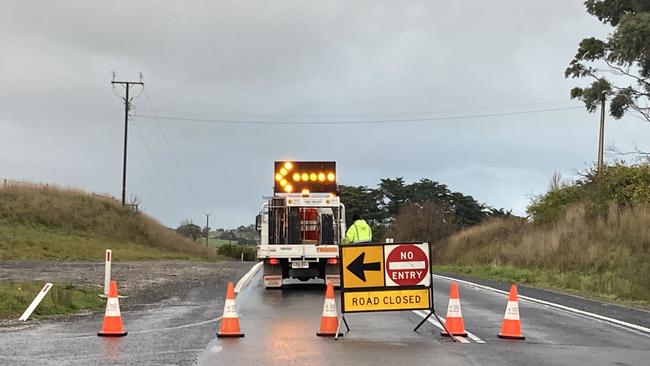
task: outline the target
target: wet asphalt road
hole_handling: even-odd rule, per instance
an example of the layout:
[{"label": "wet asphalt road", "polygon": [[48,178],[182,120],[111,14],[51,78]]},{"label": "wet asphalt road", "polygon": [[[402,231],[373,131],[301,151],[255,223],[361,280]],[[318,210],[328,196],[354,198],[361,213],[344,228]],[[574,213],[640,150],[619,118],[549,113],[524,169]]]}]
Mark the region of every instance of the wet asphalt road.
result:
[{"label": "wet asphalt road", "polygon": [[[569,313],[520,299],[520,312],[526,341],[501,340],[496,335],[500,328],[508,297],[488,290],[460,284],[461,303],[466,329],[473,335],[462,343],[454,343],[449,339],[440,336],[439,329],[428,323],[417,333],[412,330],[422,318],[412,311],[400,312],[351,314],[345,315],[352,329],[343,339],[320,338],[315,335],[319,325],[324,293],[322,285],[302,286],[290,286],[283,290],[266,290],[261,286],[259,273],[237,297],[242,329],[246,336],[239,339],[214,339],[199,357],[199,365],[302,365],[306,364],[331,365],[383,365],[390,364],[413,365],[613,365],[646,365],[650,359],[650,334],[639,333],[583,316]],[[445,316],[449,281],[437,278],[435,282],[435,308],[439,315]]]},{"label": "wet asphalt road", "polygon": [[20,330],[0,329],[0,365],[195,365],[198,354],[202,353],[208,344],[215,336],[218,325],[218,318],[222,313],[226,282],[231,281],[236,282],[254,263],[230,264],[233,269],[229,273],[232,278],[217,278],[213,281],[191,284],[192,288],[177,297],[173,296],[162,301],[149,304],[137,304],[134,311],[122,311],[123,322],[129,334],[122,338],[106,338],[97,336],[96,332],[100,329],[103,313],[72,317],[63,321],[49,321]]},{"label": "wet asphalt road", "polygon": [[[307,364],[330,365],[383,365],[387,364],[420,365],[442,364],[447,365],[645,365],[650,358],[650,334],[643,334],[589,318],[521,300],[519,305],[526,341],[508,341],[497,338],[508,296],[460,283],[461,301],[466,328],[472,335],[462,343],[454,343],[448,338],[442,338],[434,324],[426,323],[419,332],[411,331],[422,318],[414,312],[347,314],[347,319],[352,330],[338,341],[316,336],[323,304],[324,289],[322,284],[288,286],[282,290],[265,290],[260,283],[260,273],[254,276],[237,297],[241,326],[246,338],[234,339],[217,339],[215,335],[223,306],[223,296],[226,280],[237,281],[252,264],[248,262],[230,278],[203,285],[196,284],[185,295],[146,305],[142,304],[131,311],[122,312],[129,335],[123,338],[100,338],[95,335],[101,324],[101,314],[74,317],[64,321],[52,321],[20,330],[0,329],[0,365],[195,365],[302,365]],[[438,314],[445,316],[449,281],[436,278],[435,307]],[[615,310],[628,322],[650,313],[620,307]],[[580,302],[580,298],[572,297],[569,301]]]}]

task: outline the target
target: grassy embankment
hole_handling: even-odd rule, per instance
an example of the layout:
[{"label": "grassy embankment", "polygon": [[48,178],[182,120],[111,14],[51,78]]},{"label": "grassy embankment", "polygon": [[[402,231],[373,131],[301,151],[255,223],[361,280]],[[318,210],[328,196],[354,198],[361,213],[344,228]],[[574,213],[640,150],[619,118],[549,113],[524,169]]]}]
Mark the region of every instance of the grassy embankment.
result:
[{"label": "grassy embankment", "polygon": [[[115,261],[171,259],[208,260],[218,259],[213,249],[207,250],[201,245],[178,235],[147,215],[122,208],[119,202],[111,198],[89,194],[81,191],[47,186],[10,183],[6,186],[0,186],[0,260],[103,261],[105,249],[112,249]],[[67,284],[56,284],[35,311],[35,316],[73,313],[78,311],[101,308],[104,303],[97,295],[101,289],[94,290]],[[6,283],[0,283],[0,318],[18,316],[29,304],[43,285],[42,283]]]},{"label": "grassy embankment", "polygon": [[594,177],[586,177],[584,181],[555,188],[533,202],[529,208],[533,221],[528,221],[517,218],[497,219],[461,231],[436,244],[434,257],[437,265],[435,270],[565,290],[607,299],[643,305],[650,305],[650,170],[649,166],[631,167],[615,166],[609,168],[597,184]]},{"label": "grassy embankment", "polygon": [[215,259],[214,250],[207,250],[199,244],[178,235],[172,230],[166,228],[149,216],[122,208],[119,202],[111,198],[93,195],[76,190],[44,186],[17,184],[10,184],[5,187],[0,187],[0,260],[102,260],[105,249],[112,249],[115,260],[184,259],[206,260]]}]

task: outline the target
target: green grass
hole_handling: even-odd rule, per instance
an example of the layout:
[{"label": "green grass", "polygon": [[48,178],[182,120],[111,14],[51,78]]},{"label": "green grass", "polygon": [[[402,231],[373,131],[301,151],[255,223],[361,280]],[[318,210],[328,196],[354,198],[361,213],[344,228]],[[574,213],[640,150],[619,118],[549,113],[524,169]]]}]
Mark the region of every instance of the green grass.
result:
[{"label": "green grass", "polygon": [[[55,284],[33,313],[30,318],[34,318],[57,315],[62,315],[71,314],[86,310],[99,310],[105,306],[104,301],[98,295],[99,289],[94,290],[87,288],[78,287],[68,284]],[[0,318],[18,318],[25,310],[43,287],[44,283],[0,283]]]},{"label": "green grass", "polygon": [[[223,245],[228,244],[229,244],[229,240],[217,238],[213,238],[211,236],[208,240],[208,247],[213,248],[217,248]],[[200,244],[205,245],[205,238],[201,238],[196,241]],[[236,244],[235,240],[231,241]]]},{"label": "green grass", "polygon": [[64,230],[53,228],[0,224],[0,260],[67,260],[71,261],[84,260],[102,260],[106,249],[112,249],[115,260],[140,260],[173,259],[201,260],[205,258],[195,254],[169,250],[148,246],[133,242],[92,235],[82,232],[68,232]]},{"label": "green grass", "polygon": [[178,259],[207,260],[220,259],[213,248],[207,250],[203,245],[178,235],[175,231],[165,227],[148,215],[123,208],[119,201],[105,196],[100,196],[72,189],[65,189],[49,186],[10,183],[0,187],[0,260],[101,260],[105,249],[112,249],[116,260]]}]

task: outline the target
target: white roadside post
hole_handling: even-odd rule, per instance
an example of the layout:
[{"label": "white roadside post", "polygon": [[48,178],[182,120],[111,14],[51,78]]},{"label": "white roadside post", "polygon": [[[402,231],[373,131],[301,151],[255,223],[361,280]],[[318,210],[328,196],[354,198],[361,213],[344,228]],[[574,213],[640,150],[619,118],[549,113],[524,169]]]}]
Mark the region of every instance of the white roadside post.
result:
[{"label": "white roadside post", "polygon": [[112,250],[108,249],[106,250],[105,259],[105,267],[104,288],[104,296],[108,296],[110,282],[111,276],[111,270],[112,254]]},{"label": "white roadside post", "polygon": [[47,294],[54,284],[50,283],[46,283],[45,285],[35,298],[30,305],[21,316],[18,321],[26,321]]}]

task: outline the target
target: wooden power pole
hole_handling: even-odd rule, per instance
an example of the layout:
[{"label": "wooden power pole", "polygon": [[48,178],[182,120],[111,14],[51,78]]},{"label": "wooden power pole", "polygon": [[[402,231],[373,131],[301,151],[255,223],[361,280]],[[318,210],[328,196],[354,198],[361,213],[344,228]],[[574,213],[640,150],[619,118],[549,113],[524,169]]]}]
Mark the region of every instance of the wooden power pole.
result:
[{"label": "wooden power pole", "polygon": [[605,113],[605,104],[606,98],[604,92],[601,101],[601,114],[600,119],[599,142],[598,149],[597,172],[598,174],[602,173],[604,164],[604,135]]},{"label": "wooden power pole", "polygon": [[110,83],[114,86],[117,85],[122,85],[125,89],[125,97],[122,97],[124,104],[124,135],[123,158],[122,181],[122,207],[124,207],[126,202],[126,183],[127,161],[127,154],[128,132],[128,117],[131,105],[132,99],[133,99],[130,95],[130,89],[132,85],[138,85],[144,88],[144,84],[142,81],[142,75],[140,75],[140,81],[115,81],[115,75],[113,72],[113,79]]},{"label": "wooden power pole", "polygon": [[209,218],[211,214],[212,213],[205,213],[206,219],[206,225],[205,232],[206,230],[205,237],[205,241],[206,249],[208,248],[209,234]]}]

